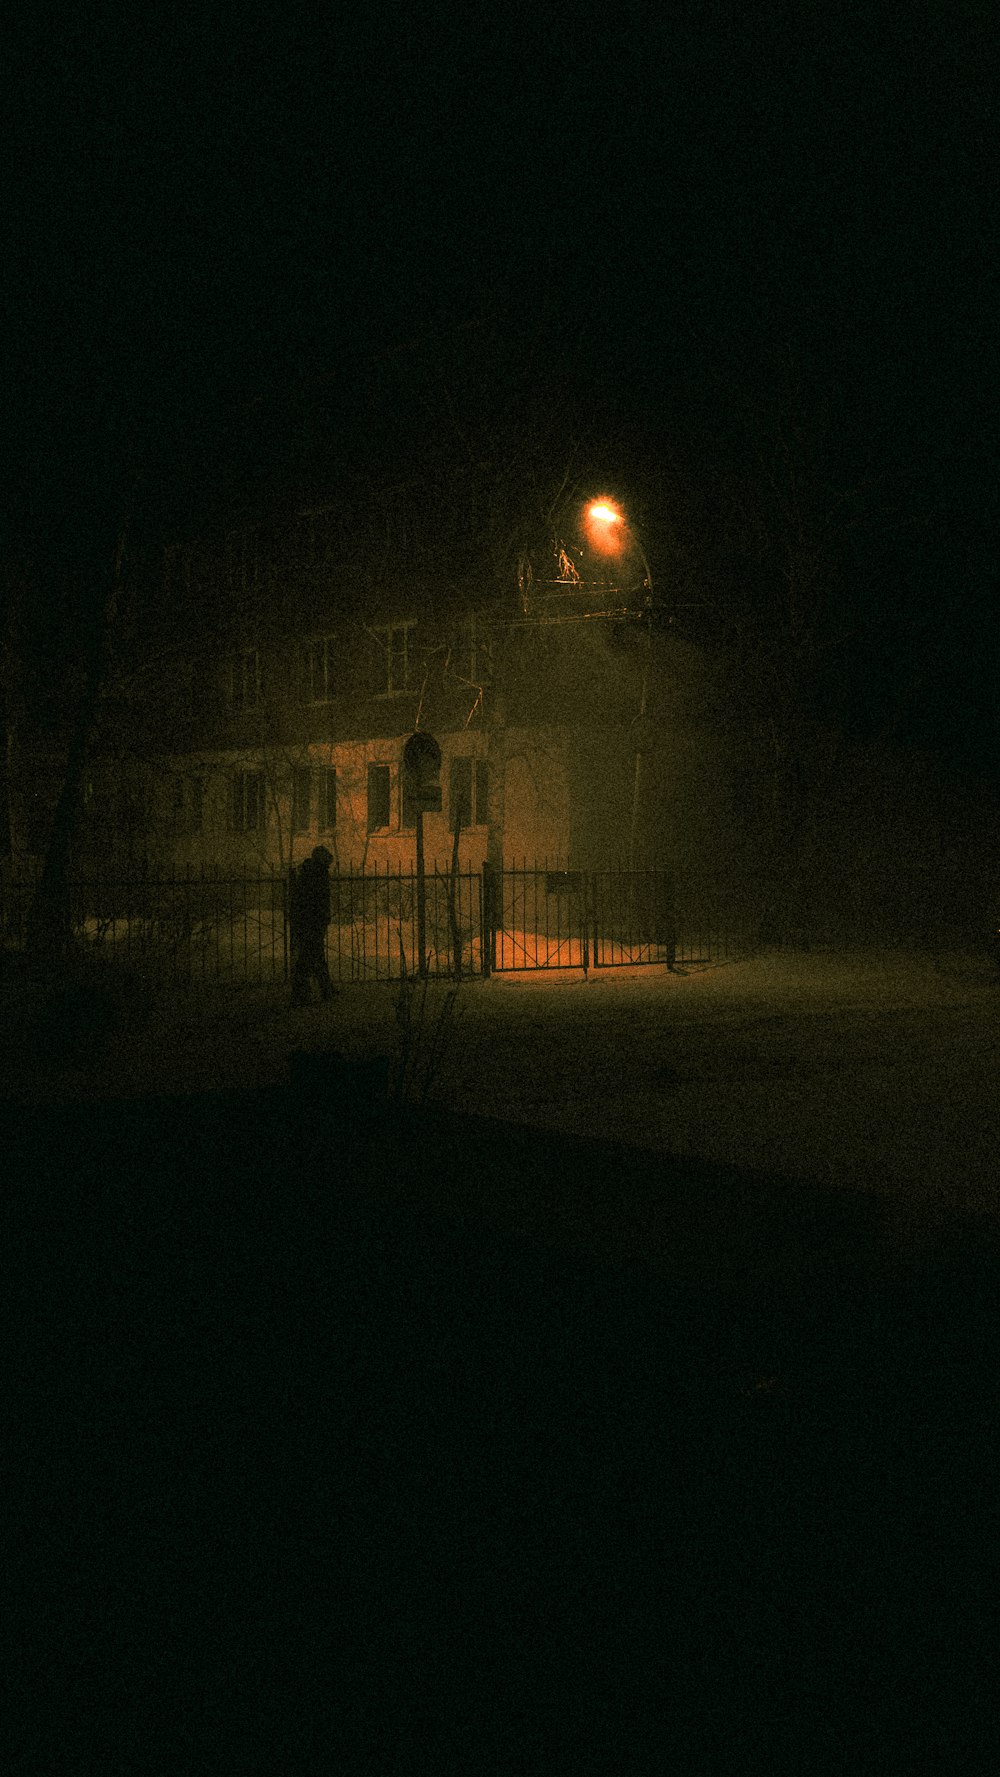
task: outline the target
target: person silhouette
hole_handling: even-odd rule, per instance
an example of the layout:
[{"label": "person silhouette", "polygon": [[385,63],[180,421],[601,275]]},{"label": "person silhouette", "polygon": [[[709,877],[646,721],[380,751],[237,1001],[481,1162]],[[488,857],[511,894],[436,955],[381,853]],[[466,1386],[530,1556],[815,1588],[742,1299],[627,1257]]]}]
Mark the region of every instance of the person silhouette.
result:
[{"label": "person silhouette", "polygon": [[326,933],[331,917],[331,895],[329,871],[333,856],[326,847],[318,845],[292,876],[289,917],[293,969],[292,978],[292,1004],[298,1006],[308,1004],[311,997],[310,983],[315,978],[322,1001],[328,1001],[334,994],[326,958]]}]

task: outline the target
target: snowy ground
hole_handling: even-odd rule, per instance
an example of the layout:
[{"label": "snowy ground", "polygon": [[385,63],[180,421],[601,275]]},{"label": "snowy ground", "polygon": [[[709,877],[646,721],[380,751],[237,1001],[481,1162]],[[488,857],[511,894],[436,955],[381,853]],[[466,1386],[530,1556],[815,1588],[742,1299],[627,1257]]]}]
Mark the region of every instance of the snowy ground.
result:
[{"label": "snowy ground", "polygon": [[983,966],[961,961],[859,954],[849,955],[779,955],[678,976],[650,969],[538,987],[531,977],[497,977],[467,1013],[449,1057],[448,1097],[480,1110],[671,1152],[914,1198],[995,1213],[1000,1179],[996,1085],[1000,1076],[1000,986]]},{"label": "snowy ground", "polygon": [[[670,1153],[790,1174],[831,1186],[879,1191],[898,1201],[901,1212],[956,1207],[993,1215],[999,1207],[997,1084],[1000,1055],[1000,979],[983,958],[855,951],[848,953],[780,953],[673,974],[659,967],[501,975],[465,983],[458,989],[429,1097],[460,1110]],[[398,989],[390,985],[346,986],[331,1006],[292,1011],[284,989],[243,989],[185,996],[146,1015],[133,1011],[105,1048],[65,1066],[37,1068],[29,1046],[7,1044],[8,1093],[17,1100],[185,1091],[276,1083],[285,1077],[291,1051],[337,1049],[351,1056],[391,1055],[398,1048]],[[430,1034],[450,996],[446,982],[429,986],[415,1073],[419,1091]]]},{"label": "snowy ground", "polygon": [[[998,982],[981,960],[863,953],[778,955],[676,975],[655,969],[502,977],[462,985],[431,1094],[445,1114],[395,1120],[354,1142],[376,1176],[356,1190],[334,1093],[310,1120],[314,1089],[212,1095],[211,1088],[278,1085],[295,1051],[385,1057],[397,1043],[397,991],[350,987],[330,1006],[295,1012],[278,992],[219,990],[124,1020],[59,1066],[37,998],[7,982],[0,1046],[16,1111],[1,1144],[11,1339],[5,1343],[14,1559],[14,1685],[32,1749],[18,1770],[61,1769],[80,1735],[80,1770],[208,1769],[221,1742],[231,1772],[368,1771],[995,1772],[996,1428],[1000,1416],[996,1228],[944,1226],[949,1205],[994,1212]],[[432,1025],[449,1001],[444,984],[430,988],[414,1088]],[[763,1170],[726,1175],[667,1155],[722,1158]],[[915,1231],[917,1262],[897,1264],[897,1229]],[[447,1106],[506,1120],[502,1126],[450,1116]],[[545,1140],[541,1127],[582,1132],[584,1142]],[[148,1093],[197,1094],[155,1107]]]}]

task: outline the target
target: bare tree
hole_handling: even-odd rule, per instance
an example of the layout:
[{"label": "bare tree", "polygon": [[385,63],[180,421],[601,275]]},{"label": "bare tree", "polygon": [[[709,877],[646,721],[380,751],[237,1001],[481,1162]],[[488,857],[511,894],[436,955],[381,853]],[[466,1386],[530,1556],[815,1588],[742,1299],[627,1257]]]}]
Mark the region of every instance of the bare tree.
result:
[{"label": "bare tree", "polygon": [[0,739],[3,743],[0,758],[0,858],[10,862],[24,850],[19,793],[23,777],[23,751],[29,703],[26,625],[29,569],[24,557],[5,563],[0,598]]},{"label": "bare tree", "polygon": [[765,922],[777,932],[799,916],[816,850],[823,804],[841,770],[845,738],[838,698],[852,655],[865,645],[866,615],[857,584],[867,526],[899,522],[884,484],[848,464],[830,414],[794,384],[779,398],[747,408],[725,459],[701,457],[667,466],[661,503],[670,520],[664,574],[683,591],[679,627],[724,666],[726,693],[718,710],[745,820],[738,842],[742,868],[758,874],[768,909]]},{"label": "bare tree", "polygon": [[78,831],[86,769],[98,724],[102,693],[106,682],[116,618],[123,590],[128,528],[126,520],[119,531],[105,585],[98,592],[84,656],[83,684],[70,732],[60,791],[55,807],[47,848],[29,919],[29,946],[38,955],[58,955],[65,949],[70,935],[69,874],[73,844]]}]

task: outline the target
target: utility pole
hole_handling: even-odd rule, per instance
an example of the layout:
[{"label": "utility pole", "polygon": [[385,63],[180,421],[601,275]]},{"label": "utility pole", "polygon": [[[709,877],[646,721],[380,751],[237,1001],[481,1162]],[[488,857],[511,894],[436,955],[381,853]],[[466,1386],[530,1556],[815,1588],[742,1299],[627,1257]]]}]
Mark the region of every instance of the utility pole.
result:
[{"label": "utility pole", "polygon": [[638,827],[640,807],[643,757],[652,744],[651,727],[647,715],[647,707],[652,644],[652,612],[646,615],[646,629],[643,656],[639,711],[633,726],[633,735],[635,750],[630,836],[629,865],[632,872],[636,870],[638,842]]},{"label": "utility pole", "polygon": [[426,892],[423,819],[426,810],[441,811],[442,795],[440,782],[441,748],[433,735],[417,730],[406,742],[403,754],[403,768],[409,779],[415,804],[418,975],[424,979],[427,974],[426,921]]}]

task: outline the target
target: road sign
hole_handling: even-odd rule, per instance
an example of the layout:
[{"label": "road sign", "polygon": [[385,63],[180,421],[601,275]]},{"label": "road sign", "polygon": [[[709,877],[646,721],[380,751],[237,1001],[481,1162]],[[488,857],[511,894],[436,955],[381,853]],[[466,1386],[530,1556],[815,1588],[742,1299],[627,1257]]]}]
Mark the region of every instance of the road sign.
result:
[{"label": "road sign", "polygon": [[417,731],[408,738],[403,749],[403,765],[415,784],[426,784],[436,781],[441,767],[441,748],[434,736],[424,731]]}]

